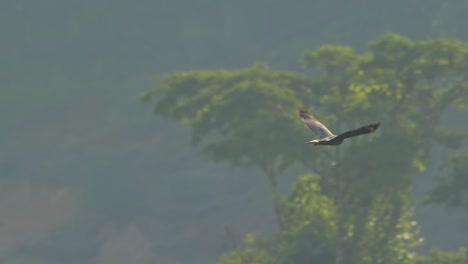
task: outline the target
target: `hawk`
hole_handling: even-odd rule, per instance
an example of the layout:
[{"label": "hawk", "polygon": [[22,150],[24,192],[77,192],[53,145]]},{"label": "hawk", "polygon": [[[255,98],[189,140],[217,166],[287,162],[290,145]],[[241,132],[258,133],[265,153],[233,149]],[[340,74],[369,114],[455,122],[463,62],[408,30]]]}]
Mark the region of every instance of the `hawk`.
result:
[{"label": "hawk", "polygon": [[312,140],[307,142],[308,144],[321,145],[328,145],[332,146],[339,145],[347,138],[371,133],[373,132],[380,126],[380,122],[375,123],[364,126],[357,129],[348,131],[340,134],[339,135],[335,135],[325,126],[312,115],[306,111],[300,110],[299,115],[304,122],[320,139],[318,140]]}]

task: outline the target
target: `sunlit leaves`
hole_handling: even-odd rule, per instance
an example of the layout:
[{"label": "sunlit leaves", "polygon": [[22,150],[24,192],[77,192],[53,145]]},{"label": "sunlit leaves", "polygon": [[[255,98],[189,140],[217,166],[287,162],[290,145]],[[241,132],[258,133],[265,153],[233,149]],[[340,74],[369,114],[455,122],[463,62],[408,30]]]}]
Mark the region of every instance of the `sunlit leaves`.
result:
[{"label": "sunlit leaves", "polygon": [[222,257],[219,263],[222,264],[254,264],[252,263],[259,264],[281,264],[283,263],[266,249],[251,249],[249,248],[241,252],[235,251],[227,255]]},{"label": "sunlit leaves", "polygon": [[305,228],[311,230],[314,234],[314,235],[325,239],[332,239],[336,234],[336,228],[335,224],[336,220],[336,210],[333,199],[324,195],[321,191],[319,178],[319,176],[311,174],[301,176],[294,185],[291,193],[284,202],[283,207],[285,211],[288,226],[291,226],[289,232],[299,232]]},{"label": "sunlit leaves", "polygon": [[[411,221],[413,211],[407,210],[409,201],[408,197],[395,191],[392,193],[382,193],[373,197],[371,204],[367,209],[370,213],[356,216],[355,230],[355,234],[352,241],[357,244],[351,255],[354,259],[353,263],[364,263],[368,264],[377,263],[410,263],[414,255],[411,249],[420,244],[421,240],[418,237],[418,232],[416,222]],[[361,213],[365,212],[366,208],[362,208]],[[394,198],[389,201],[389,197]]]},{"label": "sunlit leaves", "polygon": [[313,87],[315,92],[310,104],[318,104],[329,113],[333,113],[342,118],[356,107],[362,106],[366,101],[365,93],[359,92],[349,94],[350,80],[357,71],[359,63],[365,60],[366,56],[354,52],[350,47],[331,45],[326,45],[315,51],[307,51],[303,58],[306,67],[315,71],[318,75],[314,80]]}]

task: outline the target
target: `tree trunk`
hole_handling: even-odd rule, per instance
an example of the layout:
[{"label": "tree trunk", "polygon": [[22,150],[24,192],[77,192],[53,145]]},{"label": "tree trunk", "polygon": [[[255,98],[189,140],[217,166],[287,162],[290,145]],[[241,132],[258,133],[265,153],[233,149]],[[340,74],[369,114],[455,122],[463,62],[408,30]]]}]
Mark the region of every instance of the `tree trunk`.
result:
[{"label": "tree trunk", "polygon": [[339,149],[338,146],[335,150],[335,177],[337,186],[336,190],[337,190],[335,198],[336,199],[337,215],[337,232],[336,243],[335,260],[335,264],[343,264],[344,255],[344,251],[345,223],[345,209],[344,211],[345,202],[343,198],[344,194],[344,186],[342,185],[341,176],[339,168],[340,165],[339,160]]},{"label": "tree trunk", "polygon": [[268,178],[270,190],[271,194],[272,192],[274,207],[274,211],[277,218],[278,223],[280,232],[281,231],[286,230],[286,225],[282,211],[281,207],[280,202],[281,197],[278,191],[277,181],[276,177],[276,173],[274,172],[273,168],[265,166],[264,170]]},{"label": "tree trunk", "polygon": [[341,204],[341,201],[337,201],[337,230],[336,245],[335,260],[335,264],[343,264],[344,248],[344,240],[345,234],[344,221],[344,217]]}]

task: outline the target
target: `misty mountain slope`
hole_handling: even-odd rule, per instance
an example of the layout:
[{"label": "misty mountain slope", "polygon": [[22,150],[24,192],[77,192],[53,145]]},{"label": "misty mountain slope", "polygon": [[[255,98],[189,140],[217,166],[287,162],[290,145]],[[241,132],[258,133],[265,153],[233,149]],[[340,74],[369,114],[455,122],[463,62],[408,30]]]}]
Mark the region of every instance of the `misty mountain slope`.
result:
[{"label": "misty mountain slope", "polygon": [[[0,4],[0,29],[4,36],[0,45],[0,89],[2,93],[0,97],[0,152],[1,180],[26,181],[31,196],[43,187],[51,192],[65,188],[78,198],[68,209],[77,210],[73,217],[43,229],[46,234],[31,242],[17,242],[14,237],[0,256],[26,263],[85,263],[106,262],[106,254],[120,249],[112,241],[125,244],[135,240],[147,245],[153,258],[175,263],[212,263],[226,250],[224,226],[229,225],[240,236],[249,231],[267,237],[275,228],[271,202],[265,180],[254,170],[211,164],[191,146],[189,131],[186,127],[155,118],[147,107],[138,101],[138,94],[152,88],[156,76],[181,70],[247,67],[257,61],[265,61],[279,68],[301,70],[298,60],[305,49],[311,49],[327,43],[349,44],[362,49],[368,41],[390,30],[417,38],[433,37],[451,31],[443,26],[467,24],[463,16],[451,19],[446,9],[441,11],[439,1],[329,1],[235,1],[137,1],[109,0],[59,1],[6,0]],[[435,18],[439,19],[440,32],[435,32],[430,21]],[[460,227],[448,225],[445,240]],[[291,179],[287,178],[282,186],[288,190]],[[462,12],[453,5],[449,5],[451,12]],[[448,36],[465,37],[465,31]],[[437,244],[437,236],[427,243]]]}]

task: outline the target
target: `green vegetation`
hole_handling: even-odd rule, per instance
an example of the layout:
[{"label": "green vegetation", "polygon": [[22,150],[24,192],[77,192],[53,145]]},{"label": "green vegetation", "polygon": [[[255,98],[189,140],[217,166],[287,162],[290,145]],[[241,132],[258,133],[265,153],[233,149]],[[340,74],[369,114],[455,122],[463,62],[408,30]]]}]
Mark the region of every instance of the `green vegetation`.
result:
[{"label": "green vegetation", "polygon": [[433,249],[429,252],[428,256],[419,256],[416,260],[415,264],[461,264],[468,263],[468,250],[466,249],[461,249],[456,252],[444,252],[440,250],[434,249]]},{"label": "green vegetation", "polygon": [[[414,249],[422,240],[417,224],[414,220],[411,194],[413,178],[430,166],[430,152],[436,144],[449,157],[446,168],[452,172],[453,181],[435,188],[432,197],[438,201],[452,201],[466,191],[467,183],[463,176],[468,173],[466,154],[459,154],[467,133],[442,126],[441,117],[449,108],[466,109],[468,100],[468,43],[452,40],[413,41],[396,34],[388,34],[370,43],[368,53],[358,54],[348,47],[328,45],[305,53],[303,60],[305,67],[316,73],[312,79],[291,72],[275,71],[260,63],[244,70],[228,71],[194,71],[171,74],[161,78],[157,89],[142,96],[147,101],[156,100],[155,113],[169,119],[174,119],[191,126],[193,143],[214,162],[228,161],[235,166],[255,165],[262,170],[270,186],[280,229],[272,239],[256,239],[249,234],[245,249],[231,253],[221,260],[222,264],[274,263],[415,263],[417,258]],[[297,108],[307,107],[334,131],[348,129],[367,122],[382,120],[383,124],[376,135],[349,140],[342,146],[334,148],[308,146],[303,143],[308,137],[297,116]],[[277,179],[290,167],[313,173],[300,177],[287,197],[282,197],[277,190]],[[431,255],[420,263],[429,263],[436,258]],[[445,252],[440,258],[457,258]]]},{"label": "green vegetation", "polygon": [[[466,94],[461,86],[465,80],[465,43],[468,39],[467,1],[443,0],[342,1],[338,0],[297,1],[88,0],[72,1],[44,0],[7,0],[0,3],[1,52],[0,79],[0,260],[6,264],[201,264],[221,262],[300,262],[307,260],[323,263],[405,259],[409,262],[461,262],[468,243],[466,162]],[[320,148],[304,144],[313,136],[297,117],[297,108],[309,110],[336,132],[379,120],[384,123],[375,134],[349,140],[338,148]],[[158,76],[161,91],[147,98],[156,106],[161,99],[170,103],[156,117],[137,99],[140,92],[152,89]],[[181,98],[179,107],[173,108],[168,93]],[[369,45],[369,41],[392,31],[410,38],[390,34]],[[184,84],[183,73],[199,84]],[[181,89],[177,92],[167,80],[173,80]],[[191,89],[196,96],[182,97]],[[417,83],[414,90],[408,92],[411,82]]]}]

